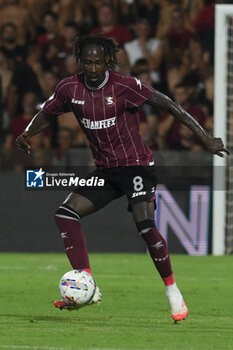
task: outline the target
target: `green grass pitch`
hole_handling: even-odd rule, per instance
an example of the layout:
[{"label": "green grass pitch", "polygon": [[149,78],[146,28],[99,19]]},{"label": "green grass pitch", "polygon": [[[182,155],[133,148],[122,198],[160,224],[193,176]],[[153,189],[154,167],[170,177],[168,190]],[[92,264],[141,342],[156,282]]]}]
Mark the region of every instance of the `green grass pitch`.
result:
[{"label": "green grass pitch", "polygon": [[121,350],[128,349],[135,350],[140,349],[147,350],[151,349],[166,350],[222,350],[233,349],[233,256],[218,257],[206,256],[208,257],[172,256],[172,261],[177,283],[183,294],[190,311],[190,316],[184,321],[174,324],[170,316],[170,310],[165,295],[163,285],[149,257],[145,254],[91,254],[90,258],[94,276],[103,294],[102,304],[85,307],[78,311],[70,312],[66,310],[60,311],[53,307],[53,301],[59,299],[58,286],[58,281],[65,272],[71,269],[65,254],[14,254],[0,253],[0,260],[1,301],[0,314],[0,349],[51,350],[85,350]]}]

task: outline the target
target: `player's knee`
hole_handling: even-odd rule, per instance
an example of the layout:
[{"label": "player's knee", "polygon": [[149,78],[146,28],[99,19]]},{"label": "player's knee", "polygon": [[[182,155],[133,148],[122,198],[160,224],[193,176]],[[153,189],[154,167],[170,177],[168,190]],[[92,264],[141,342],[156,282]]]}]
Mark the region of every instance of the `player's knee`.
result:
[{"label": "player's knee", "polygon": [[136,223],[137,230],[141,233],[145,233],[148,232],[151,228],[155,227],[155,220],[151,219],[145,219],[147,220],[143,220]]},{"label": "player's knee", "polygon": [[85,197],[77,193],[72,193],[71,195],[67,197],[67,198],[62,205],[62,206],[66,205],[67,206],[72,210],[77,213],[78,213],[79,217],[81,218],[88,215],[92,213],[96,210],[92,202]]},{"label": "player's knee", "polygon": [[80,216],[74,209],[69,206],[65,204],[62,204],[54,214],[55,221],[59,218],[67,219],[71,219],[79,221],[80,220]]}]

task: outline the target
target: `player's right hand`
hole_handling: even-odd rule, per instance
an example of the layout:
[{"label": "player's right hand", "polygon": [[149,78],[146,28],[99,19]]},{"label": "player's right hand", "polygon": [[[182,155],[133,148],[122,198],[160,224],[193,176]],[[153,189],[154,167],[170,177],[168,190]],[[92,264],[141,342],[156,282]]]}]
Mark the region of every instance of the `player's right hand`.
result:
[{"label": "player's right hand", "polygon": [[205,145],[210,152],[219,156],[223,158],[225,157],[224,152],[229,155],[230,155],[230,153],[225,147],[224,149],[224,144],[221,138],[213,137],[211,136],[207,138],[205,142]]},{"label": "player's right hand", "polygon": [[24,131],[23,133],[16,138],[15,143],[16,147],[20,150],[26,152],[24,153],[30,154],[30,150],[29,139],[27,131]]}]

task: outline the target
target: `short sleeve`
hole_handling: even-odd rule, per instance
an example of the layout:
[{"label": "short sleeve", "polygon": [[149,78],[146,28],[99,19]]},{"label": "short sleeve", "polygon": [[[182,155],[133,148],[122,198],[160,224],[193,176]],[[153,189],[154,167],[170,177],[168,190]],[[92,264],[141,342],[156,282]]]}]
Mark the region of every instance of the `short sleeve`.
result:
[{"label": "short sleeve", "polygon": [[135,77],[129,77],[125,83],[126,83],[127,87],[127,98],[126,96],[127,107],[138,107],[145,103],[152,95],[154,91],[154,89],[149,85],[143,82]]},{"label": "short sleeve", "polygon": [[43,103],[41,107],[45,114],[52,115],[60,115],[70,111],[70,109],[68,105],[68,99],[66,91],[64,87],[64,84],[62,80],[57,86],[55,90],[55,92],[48,100]]}]

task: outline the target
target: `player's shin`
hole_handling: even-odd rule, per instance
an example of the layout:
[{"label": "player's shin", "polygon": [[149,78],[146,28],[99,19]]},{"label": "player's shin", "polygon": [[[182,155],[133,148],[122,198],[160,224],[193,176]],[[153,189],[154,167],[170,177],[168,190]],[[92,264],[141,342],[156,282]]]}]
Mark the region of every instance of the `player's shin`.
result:
[{"label": "player's shin", "polygon": [[89,261],[85,238],[79,221],[80,219],[79,215],[70,207],[64,204],[59,207],[59,208],[55,214],[54,217],[64,243],[66,249],[66,253],[71,264],[74,269],[81,269],[86,271],[91,274],[90,266]]},{"label": "player's shin", "polygon": [[157,229],[154,220],[150,220],[148,219],[137,223],[137,227],[142,237],[146,241],[147,248],[155,265],[165,284],[165,285],[174,284],[174,279],[170,260],[166,241],[164,239]]},{"label": "player's shin", "polygon": [[171,307],[171,313],[172,317],[175,321],[179,321],[185,319],[188,313],[188,310],[183,299],[182,295],[176,285],[173,274],[166,241],[164,239],[157,229],[155,225],[154,220],[144,220],[144,221],[137,223],[137,227],[142,237],[145,241],[147,245],[148,250],[155,265],[158,271],[162,278],[166,288],[166,294]]}]

